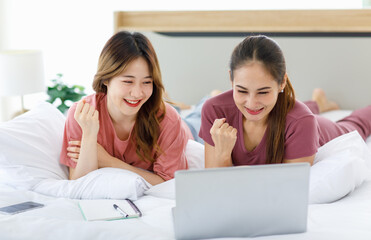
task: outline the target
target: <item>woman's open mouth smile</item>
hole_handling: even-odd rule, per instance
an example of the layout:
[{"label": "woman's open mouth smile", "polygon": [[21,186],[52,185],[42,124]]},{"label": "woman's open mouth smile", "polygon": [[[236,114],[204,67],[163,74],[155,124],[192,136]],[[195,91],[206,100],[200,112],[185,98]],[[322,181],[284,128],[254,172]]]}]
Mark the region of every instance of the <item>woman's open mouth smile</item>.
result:
[{"label": "woman's open mouth smile", "polygon": [[141,100],[130,100],[124,99],[124,102],[131,107],[136,107],[140,104]]}]

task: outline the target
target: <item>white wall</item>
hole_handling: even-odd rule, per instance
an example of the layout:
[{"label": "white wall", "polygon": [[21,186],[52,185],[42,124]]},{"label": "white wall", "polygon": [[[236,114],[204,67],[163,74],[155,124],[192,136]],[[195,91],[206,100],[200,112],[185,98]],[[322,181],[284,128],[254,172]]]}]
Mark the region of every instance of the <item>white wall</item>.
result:
[{"label": "white wall", "polygon": [[[64,75],[64,81],[69,84],[79,84],[85,86],[88,94],[93,92],[91,88],[91,84],[96,68],[98,58],[101,50],[104,44],[113,33],[113,9],[117,9],[117,4],[124,5],[124,1],[105,1],[71,0],[59,1],[37,0],[1,0],[1,13],[2,20],[0,24],[3,27],[0,33],[1,45],[1,49],[39,49],[43,51],[46,74],[45,84],[49,85],[58,72]],[[0,98],[0,103],[1,121],[9,120],[12,116],[20,107],[20,100],[16,97]],[[47,99],[46,93],[25,96],[25,104],[26,108],[31,108],[39,102]]]},{"label": "white wall", "polygon": [[[290,79],[296,91],[297,97],[301,100],[310,100],[312,91],[316,87],[324,88],[329,98],[338,102],[343,109],[354,109],[371,104],[371,73],[370,69],[371,43],[371,37],[274,37],[281,47],[286,57],[288,73]],[[164,83],[171,96],[178,100],[190,103],[195,103],[205,94],[215,88],[225,90],[230,88],[228,72],[229,59],[234,48],[244,37],[218,37],[214,38],[206,37],[173,37],[152,33],[146,33],[154,44],[159,56],[159,60],[162,68]]]},{"label": "white wall", "polygon": [[[309,1],[281,0],[283,1],[267,0],[263,1],[243,0],[215,1],[207,0],[203,1],[195,0],[181,1],[159,0],[155,1],[149,0],[130,1],[112,0],[0,0],[0,49],[41,49],[44,54],[46,74],[46,85],[58,73],[64,74],[64,81],[70,84],[79,84],[85,86],[87,93],[92,93],[91,82],[95,73],[98,57],[104,44],[113,33],[113,12],[120,10],[130,11],[157,10],[211,10],[258,9],[268,6],[273,9],[292,8],[354,8],[362,6],[362,1],[315,0]],[[228,43],[220,50],[223,54],[210,73],[206,71],[205,76],[200,76],[201,70],[207,68],[202,65],[208,62],[188,55],[182,50],[175,56],[162,48],[156,50],[161,58],[162,69],[170,95],[176,99],[192,103],[198,100],[201,95],[213,88],[224,88],[229,85],[225,83],[226,61],[232,47],[237,40],[233,40],[232,44]],[[180,91],[176,90],[178,76],[187,76],[186,80],[191,82],[195,79],[210,79],[214,72],[220,74],[210,82],[206,81],[199,90],[191,84]],[[14,111],[19,107],[19,99],[15,98],[0,99],[0,116],[9,115],[9,111],[4,106]],[[182,72],[186,68],[174,68],[170,63],[171,69],[167,67],[169,58],[173,60],[180,65],[187,65],[190,61],[199,63],[195,68]],[[46,99],[46,94],[32,96],[26,96],[25,101],[26,107],[30,108],[39,101]],[[200,48],[200,55],[214,56],[214,49]],[[219,44],[226,40],[214,40]],[[176,46],[181,44],[182,40],[177,40]],[[190,72],[196,72],[199,76],[193,76]],[[180,59],[188,61],[181,64]],[[217,81],[221,76],[223,83]],[[174,75],[173,71],[177,71],[178,75]],[[190,97],[190,92],[195,94]],[[8,101],[12,102],[12,104],[5,103]],[[188,48],[194,48],[190,44]],[[197,39],[190,42],[200,41]],[[1,117],[0,121],[5,119]]]},{"label": "white wall", "polygon": [[56,73],[63,73],[66,81],[73,83],[80,83],[87,86],[90,90],[90,82],[95,73],[98,56],[104,44],[113,33],[113,12],[119,10],[129,11],[134,10],[211,10],[244,9],[275,8],[328,8],[332,6],[336,8],[348,8],[361,7],[362,1],[332,0],[316,0],[308,1],[282,0],[278,2],[273,0],[256,1],[250,0],[231,0],[227,2],[206,0],[202,1],[196,0],[181,1],[159,0],[155,1],[149,0],[130,1],[114,0],[1,0],[3,4],[3,12],[6,19],[5,32],[0,38],[5,42],[6,48],[15,49],[42,49],[44,53],[47,80],[53,78]]},{"label": "white wall", "polygon": [[[13,112],[14,108],[20,107],[17,104],[17,98],[15,97],[4,97],[0,96],[0,121],[4,121],[8,120]],[[7,26],[6,21],[8,14],[7,10],[6,12],[6,7],[5,0],[0,0],[0,51],[1,51],[7,48],[7,42],[6,44],[7,38],[4,36],[7,36],[8,24]]]},{"label": "white wall", "polygon": [[5,38],[4,39],[5,31],[5,26],[6,28],[5,22],[6,18],[5,14],[6,14],[5,8],[6,10],[4,0],[0,0],[0,50],[2,49],[4,44]]}]

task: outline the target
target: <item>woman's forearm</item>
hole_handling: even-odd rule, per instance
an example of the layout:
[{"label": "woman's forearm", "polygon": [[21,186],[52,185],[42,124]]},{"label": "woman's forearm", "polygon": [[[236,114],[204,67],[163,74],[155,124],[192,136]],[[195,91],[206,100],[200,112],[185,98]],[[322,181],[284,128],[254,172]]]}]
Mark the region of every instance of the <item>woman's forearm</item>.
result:
[{"label": "woman's forearm", "polygon": [[156,174],[152,172],[139,168],[138,168],[126,163],[119,159],[115,157],[110,155],[100,144],[97,144],[98,160],[98,166],[99,168],[108,167],[125,169],[133,172],[136,173],[142,177],[148,182],[153,185],[155,185],[164,182],[165,180]]},{"label": "woman's forearm", "polygon": [[165,180],[156,174],[152,172],[139,168],[133,166],[124,162],[119,159],[112,156],[111,157],[108,153],[101,156],[99,156],[99,167],[109,167],[125,169],[133,172],[136,173],[142,177],[148,182],[153,185],[155,185],[164,182]]},{"label": "woman's forearm", "polygon": [[70,175],[70,179],[77,179],[85,175],[94,170],[98,169],[97,148],[97,135],[91,136],[83,133],[82,137],[81,144],[80,152],[76,167],[75,168]]},{"label": "woman's forearm", "polygon": [[142,177],[148,182],[152,185],[156,185],[161,183],[165,181],[165,180],[156,174],[152,172],[139,168],[133,166],[121,161],[121,160],[116,159],[121,162],[120,164],[121,168],[131,171],[135,173],[136,173]]},{"label": "woman's forearm", "polygon": [[219,149],[206,143],[205,144],[205,168],[227,167],[233,166],[232,161],[231,154],[227,153],[225,153],[222,151],[218,151]]}]

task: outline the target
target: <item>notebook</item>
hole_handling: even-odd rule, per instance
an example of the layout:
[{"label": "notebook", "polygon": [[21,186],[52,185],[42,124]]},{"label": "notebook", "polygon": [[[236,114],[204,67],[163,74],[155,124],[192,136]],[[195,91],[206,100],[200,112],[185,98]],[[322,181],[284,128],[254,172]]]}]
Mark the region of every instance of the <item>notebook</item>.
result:
[{"label": "notebook", "polygon": [[253,237],[267,235],[297,233],[305,232],[307,227],[307,220],[310,164],[306,163],[294,163],[290,164],[278,164],[217,168],[201,170],[183,170],[175,172],[176,196],[176,206],[173,210],[173,215],[175,235],[177,239],[195,239],[229,237]]},{"label": "notebook", "polygon": [[142,214],[136,205],[132,201],[128,199],[123,200],[101,199],[96,200],[79,200],[78,204],[85,220],[89,221],[106,220],[116,220],[121,219],[134,218],[142,216]]}]

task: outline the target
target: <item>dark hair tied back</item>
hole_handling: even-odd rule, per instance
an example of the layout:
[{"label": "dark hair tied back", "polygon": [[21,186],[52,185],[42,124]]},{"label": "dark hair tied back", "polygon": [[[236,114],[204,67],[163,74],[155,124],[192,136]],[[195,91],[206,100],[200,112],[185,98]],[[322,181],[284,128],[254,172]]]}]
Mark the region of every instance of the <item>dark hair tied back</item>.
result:
[{"label": "dark hair tied back", "polygon": [[286,118],[287,114],[293,107],[295,103],[295,93],[289,80],[286,76],[286,65],[284,56],[282,51],[278,44],[272,39],[263,35],[257,35],[248,37],[235,47],[230,60],[230,68],[232,82],[234,77],[234,71],[243,66],[252,62],[259,62],[263,64],[267,70],[279,85],[283,83],[286,79],[286,85],[283,93],[280,93],[275,106],[269,114],[267,125],[267,134],[266,157],[267,155],[266,163],[282,163],[284,159],[285,133]]}]

